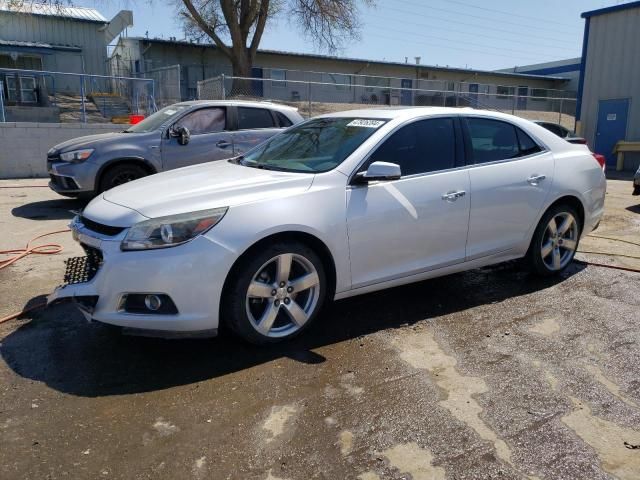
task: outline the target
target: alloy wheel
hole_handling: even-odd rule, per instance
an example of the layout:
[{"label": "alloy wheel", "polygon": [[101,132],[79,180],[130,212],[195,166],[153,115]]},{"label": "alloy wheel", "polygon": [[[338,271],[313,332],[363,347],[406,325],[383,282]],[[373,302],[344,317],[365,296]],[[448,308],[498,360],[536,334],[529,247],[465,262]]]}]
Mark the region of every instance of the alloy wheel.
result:
[{"label": "alloy wheel", "polygon": [[572,259],[577,247],[578,239],[578,225],[573,215],[567,212],[561,212],[552,217],[546,228],[542,238],[540,254],[545,265],[550,271],[558,271],[564,268]]},{"label": "alloy wheel", "polygon": [[114,177],[111,183],[111,187],[115,187],[129,182],[138,179],[139,177],[136,172],[132,171],[123,171],[123,172]]},{"label": "alloy wheel", "polygon": [[320,279],[317,271],[312,262],[300,254],[285,253],[276,256],[265,263],[252,278],[246,293],[246,310],[250,323],[257,332],[267,337],[276,338],[288,336],[301,329],[314,313],[320,296]]}]

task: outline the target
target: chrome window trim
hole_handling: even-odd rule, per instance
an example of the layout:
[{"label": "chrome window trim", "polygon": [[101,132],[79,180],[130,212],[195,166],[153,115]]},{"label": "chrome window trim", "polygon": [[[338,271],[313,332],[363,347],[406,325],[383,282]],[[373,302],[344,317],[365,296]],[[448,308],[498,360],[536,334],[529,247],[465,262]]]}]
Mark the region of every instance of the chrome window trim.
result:
[{"label": "chrome window trim", "polygon": [[526,156],[521,156],[513,158],[500,160],[496,160],[491,162],[487,162],[474,164],[468,164],[467,167],[471,169],[474,168],[486,166],[490,165],[494,165],[513,162],[523,160],[529,159],[544,154],[551,152],[548,150],[542,150]]}]

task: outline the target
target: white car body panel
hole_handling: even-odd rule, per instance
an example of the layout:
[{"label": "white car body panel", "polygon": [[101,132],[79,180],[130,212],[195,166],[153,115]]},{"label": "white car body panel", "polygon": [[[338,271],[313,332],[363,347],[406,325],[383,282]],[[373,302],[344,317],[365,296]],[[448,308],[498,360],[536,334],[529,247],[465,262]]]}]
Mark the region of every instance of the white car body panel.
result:
[{"label": "white car body panel", "polygon": [[[509,161],[476,165],[469,169],[471,189],[471,207],[469,221],[469,231],[467,243],[467,260],[502,252],[514,247],[527,237],[530,228],[542,209],[553,182],[554,166],[554,157],[549,151],[540,154]],[[535,186],[528,182],[528,178],[545,175]]]},{"label": "white car body panel", "polygon": [[[468,226],[470,202],[469,187],[469,173],[467,169],[455,170],[403,178],[399,180],[352,187],[347,190],[347,221],[351,253],[352,287],[356,288],[454,264],[464,261]],[[442,200],[442,194],[462,190],[466,195],[454,201]]]},{"label": "white car body panel", "polygon": [[[335,268],[335,299],[339,299],[525,256],[539,218],[558,199],[568,195],[577,198],[584,208],[584,234],[591,232],[603,214],[606,179],[588,149],[568,143],[538,125],[509,115],[465,109],[432,108],[375,109],[331,114],[324,117],[384,118],[389,120],[333,170],[318,174],[279,172],[246,167],[227,162],[197,165],[149,177],[112,189],[88,204],[82,216],[100,224],[124,227],[124,231],[109,238],[76,223],[77,232],[94,238],[105,259],[94,279],[88,282],[60,287],[49,297],[49,302],[68,297],[100,296],[90,318],[112,324],[145,329],[188,332],[217,330],[223,286],[235,262],[250,248],[270,236],[283,233],[312,236],[325,247]],[[448,170],[361,185],[350,185],[351,178],[368,155],[398,127],[411,120],[438,116],[481,116],[507,121],[521,128],[547,150],[540,154],[491,164],[469,165]],[[228,206],[226,216],[208,232],[178,247],[146,251],[122,252],[119,246],[129,227],[142,220]],[[176,315],[130,314],[118,310],[122,295],[132,292],[164,293],[172,297],[180,313]],[[452,202],[442,199],[443,194],[460,190],[466,193]],[[537,186],[526,181],[531,175],[546,175]]]}]

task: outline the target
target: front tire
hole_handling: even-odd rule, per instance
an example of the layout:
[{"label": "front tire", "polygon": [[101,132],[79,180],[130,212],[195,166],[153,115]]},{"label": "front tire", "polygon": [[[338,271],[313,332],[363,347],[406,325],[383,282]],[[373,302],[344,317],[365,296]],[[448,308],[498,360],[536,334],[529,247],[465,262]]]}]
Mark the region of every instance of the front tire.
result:
[{"label": "front tire", "polygon": [[565,204],[552,206],[542,217],[534,233],[527,255],[527,260],[532,271],[537,274],[543,276],[557,275],[566,269],[573,260],[578,247],[582,227],[579,216],[574,208]]},{"label": "front tire", "polygon": [[148,174],[147,170],[139,165],[131,163],[119,163],[109,168],[102,176],[100,181],[98,194],[105,191],[128,182],[147,176]]},{"label": "front tire", "polygon": [[317,316],[324,303],[327,291],[327,282],[323,263],[315,251],[302,243],[294,242],[282,242],[249,253],[240,261],[231,274],[223,298],[222,318],[225,323],[235,333],[250,343],[257,344],[275,343],[290,339],[298,335],[307,328]]}]

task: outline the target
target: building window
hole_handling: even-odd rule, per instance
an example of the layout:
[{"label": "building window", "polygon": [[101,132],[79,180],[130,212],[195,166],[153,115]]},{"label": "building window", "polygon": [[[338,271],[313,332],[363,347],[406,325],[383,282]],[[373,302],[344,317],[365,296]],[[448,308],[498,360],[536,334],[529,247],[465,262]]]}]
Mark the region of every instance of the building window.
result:
[{"label": "building window", "polygon": [[7,90],[7,98],[9,101],[23,103],[37,103],[36,82],[35,77],[29,76],[6,76]]},{"label": "building window", "polygon": [[389,87],[389,80],[385,78],[381,77],[371,77],[367,76],[365,79],[365,86],[367,87],[367,91],[373,91],[375,87],[382,88]]},{"label": "building window", "polygon": [[322,83],[334,84],[335,86],[330,85],[326,85],[329,89],[344,90],[350,90],[352,85],[352,76],[350,75],[328,73],[324,73],[322,77]]},{"label": "building window", "polygon": [[531,89],[531,100],[538,101],[546,101],[548,97],[548,90],[544,89],[535,88]]},{"label": "building window", "polygon": [[509,96],[513,96],[515,91],[515,88],[510,86],[497,86],[497,98],[505,99],[509,97]]},{"label": "building window", "polygon": [[455,91],[455,82],[451,81],[449,81],[448,83],[447,81],[446,87],[447,91]]},{"label": "building window", "polygon": [[277,88],[286,88],[286,71],[279,69],[272,69],[271,71],[272,87]]}]

